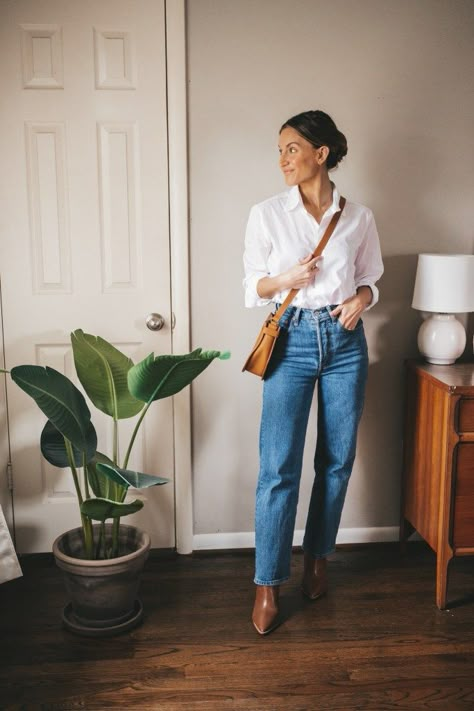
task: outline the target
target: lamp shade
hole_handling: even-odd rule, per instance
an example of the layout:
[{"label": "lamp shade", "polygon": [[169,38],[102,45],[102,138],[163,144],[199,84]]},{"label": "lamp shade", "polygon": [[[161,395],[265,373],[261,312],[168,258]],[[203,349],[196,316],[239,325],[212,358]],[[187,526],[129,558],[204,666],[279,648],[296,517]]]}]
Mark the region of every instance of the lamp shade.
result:
[{"label": "lamp shade", "polygon": [[458,313],[474,312],[474,255],[444,254],[420,254],[418,260],[412,308],[423,311],[449,314]]}]

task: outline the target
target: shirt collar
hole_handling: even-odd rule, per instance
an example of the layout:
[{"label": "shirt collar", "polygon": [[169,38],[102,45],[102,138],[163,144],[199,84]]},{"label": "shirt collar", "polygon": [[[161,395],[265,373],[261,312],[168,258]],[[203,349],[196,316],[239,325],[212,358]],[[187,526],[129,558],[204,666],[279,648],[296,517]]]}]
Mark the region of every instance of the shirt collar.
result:
[{"label": "shirt collar", "polygon": [[[300,206],[304,208],[298,185],[294,185],[296,186],[291,187],[287,194],[287,199],[285,207],[286,211],[290,211]],[[328,210],[328,213],[332,215],[333,214],[339,211],[340,194],[335,184],[332,182],[333,190],[333,201],[331,206]]]},{"label": "shirt collar", "polygon": [[294,185],[296,186],[291,187],[287,194],[287,199],[285,207],[286,211],[290,211],[294,209],[299,206],[303,206],[301,195],[299,191],[298,185]]}]

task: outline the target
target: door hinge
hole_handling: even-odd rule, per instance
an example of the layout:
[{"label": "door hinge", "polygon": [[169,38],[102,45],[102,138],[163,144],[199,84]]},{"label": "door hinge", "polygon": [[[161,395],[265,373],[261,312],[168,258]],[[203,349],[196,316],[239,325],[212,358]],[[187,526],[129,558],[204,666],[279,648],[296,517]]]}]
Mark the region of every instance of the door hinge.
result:
[{"label": "door hinge", "polygon": [[8,487],[10,492],[13,492],[14,487],[13,486],[13,476],[12,463],[8,462],[6,467],[7,477]]}]

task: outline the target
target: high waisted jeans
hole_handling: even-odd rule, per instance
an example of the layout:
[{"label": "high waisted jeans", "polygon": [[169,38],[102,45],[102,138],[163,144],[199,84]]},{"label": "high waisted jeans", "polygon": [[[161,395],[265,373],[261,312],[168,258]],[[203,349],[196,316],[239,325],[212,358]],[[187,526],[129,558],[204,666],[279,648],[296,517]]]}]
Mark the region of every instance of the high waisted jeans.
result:
[{"label": "high waisted jeans", "polygon": [[315,475],[302,547],[314,558],[325,557],[333,551],[356,449],[357,428],[362,412],[368,365],[367,348],[362,321],[351,331],[344,329],[338,319],[330,316],[331,306],[316,311],[289,307],[280,321],[281,331],[264,381],[262,414],[260,434],[260,468],[256,498],[256,566],[255,583],[261,585],[278,585],[289,578],[292,545],[307,424],[315,386],[318,385],[318,431],[314,463]]}]

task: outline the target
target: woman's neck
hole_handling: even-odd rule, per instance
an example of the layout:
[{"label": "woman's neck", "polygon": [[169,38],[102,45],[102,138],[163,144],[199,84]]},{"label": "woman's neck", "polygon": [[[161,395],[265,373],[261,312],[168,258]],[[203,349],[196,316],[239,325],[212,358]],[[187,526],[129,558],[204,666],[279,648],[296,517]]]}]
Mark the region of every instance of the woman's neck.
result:
[{"label": "woman's neck", "polygon": [[326,211],[332,203],[333,199],[333,185],[329,178],[327,172],[321,173],[310,181],[299,184],[299,188],[303,203],[307,211],[319,222]]}]

